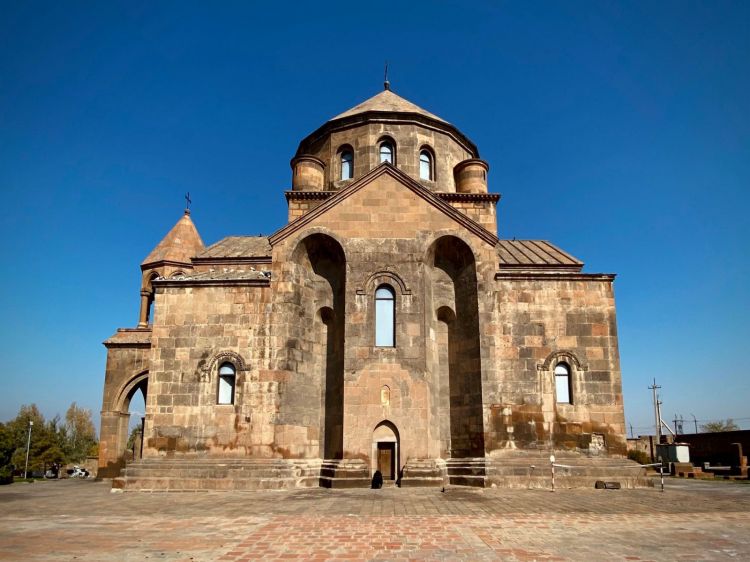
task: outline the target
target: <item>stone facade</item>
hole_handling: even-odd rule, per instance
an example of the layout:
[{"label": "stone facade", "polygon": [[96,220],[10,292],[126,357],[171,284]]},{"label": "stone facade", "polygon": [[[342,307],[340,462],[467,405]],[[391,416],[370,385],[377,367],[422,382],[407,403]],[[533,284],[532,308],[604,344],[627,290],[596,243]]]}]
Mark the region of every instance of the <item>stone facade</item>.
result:
[{"label": "stone facade", "polygon": [[[100,476],[118,476],[123,469],[130,397],[140,388],[146,396],[143,460],[120,485],[133,488],[218,488],[369,485],[375,473],[405,485],[508,483],[502,464],[560,451],[584,460],[617,458],[625,453],[625,434],[612,275],[581,273],[583,263],[545,241],[498,240],[496,217],[497,194],[487,193],[487,168],[474,145],[453,126],[387,90],[330,121],[302,141],[293,162],[292,189],[286,192],[290,222],[269,237],[229,237],[206,249],[187,213],[144,262],[139,329],[120,330],[106,342],[108,357],[102,413]],[[377,345],[376,334],[386,328],[393,342]],[[389,295],[384,305],[375,301],[379,288]],[[342,179],[342,166],[353,166],[350,178]],[[383,158],[382,142],[389,142],[389,158]]]}]

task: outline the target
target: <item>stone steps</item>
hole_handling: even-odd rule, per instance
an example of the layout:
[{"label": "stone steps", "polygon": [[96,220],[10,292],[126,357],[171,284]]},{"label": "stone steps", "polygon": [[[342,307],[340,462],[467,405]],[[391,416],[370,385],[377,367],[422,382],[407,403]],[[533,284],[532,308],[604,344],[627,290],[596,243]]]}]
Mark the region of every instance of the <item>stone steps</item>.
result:
[{"label": "stone steps", "polygon": [[187,459],[183,460],[165,459],[152,459],[133,463],[127,466],[120,477],[113,479],[113,489],[125,490],[156,491],[262,490],[314,487],[319,486],[320,461],[269,459],[227,460]]},{"label": "stone steps", "polygon": [[486,462],[488,461],[484,458],[451,458],[446,461],[447,477],[449,484],[458,486],[481,487],[485,487],[487,483],[486,476]]},{"label": "stone steps", "polygon": [[[636,463],[627,459],[598,456],[589,456],[582,454],[554,451],[555,463],[564,467],[555,466],[555,488],[593,488],[597,480],[619,482],[623,488],[650,487],[653,483],[645,474],[645,470]],[[486,467],[486,478],[488,486],[508,488],[551,488],[552,484],[551,464],[549,459],[550,451],[510,451],[488,457]]]},{"label": "stone steps", "polygon": [[[314,487],[341,488],[366,488],[371,486],[370,468],[364,461],[357,459],[331,460],[309,459],[182,459],[158,458],[141,460],[127,466],[120,477],[113,479],[113,489],[150,491],[265,490]],[[439,487],[447,485],[474,487],[532,488],[551,488],[551,476],[549,452],[539,451],[508,451],[485,458],[410,459],[403,468],[399,485],[406,487]],[[572,468],[555,467],[555,483],[558,488],[594,487],[595,481],[619,482],[623,488],[645,487],[651,485],[651,481],[637,464],[626,459],[599,457],[556,452],[556,462]]]},{"label": "stone steps", "polygon": [[410,459],[404,466],[400,481],[401,487],[441,487],[446,485],[446,465],[444,460],[440,459]]},{"label": "stone steps", "polygon": [[364,461],[356,459],[345,459],[341,460],[325,460],[321,463],[319,471],[319,486],[327,488],[365,488],[370,487],[372,483],[369,468]]}]

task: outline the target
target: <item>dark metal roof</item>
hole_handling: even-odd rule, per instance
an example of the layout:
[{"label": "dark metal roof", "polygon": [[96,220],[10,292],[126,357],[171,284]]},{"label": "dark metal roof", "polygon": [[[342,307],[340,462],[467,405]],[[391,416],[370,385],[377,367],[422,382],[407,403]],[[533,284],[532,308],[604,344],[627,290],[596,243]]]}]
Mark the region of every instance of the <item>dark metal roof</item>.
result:
[{"label": "dark metal roof", "polygon": [[584,264],[578,259],[559,248],[544,240],[517,240],[500,240],[496,247],[500,262],[500,268],[507,267],[554,267],[580,270]]},{"label": "dark metal roof", "polygon": [[196,256],[198,260],[215,258],[259,258],[271,256],[271,246],[266,236],[229,236],[210,246],[204,251]]}]

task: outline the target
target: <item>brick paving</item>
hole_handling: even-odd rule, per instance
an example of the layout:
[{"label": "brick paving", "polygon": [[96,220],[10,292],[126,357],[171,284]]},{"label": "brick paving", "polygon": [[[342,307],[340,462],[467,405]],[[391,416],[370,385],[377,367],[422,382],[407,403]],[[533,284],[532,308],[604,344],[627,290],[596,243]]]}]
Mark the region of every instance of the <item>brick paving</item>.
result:
[{"label": "brick paving", "polygon": [[0,486],[0,560],[34,560],[129,561],[133,560],[228,561],[271,560],[512,560],[703,560],[750,559],[750,486],[741,484],[670,481],[664,495],[656,490],[516,490],[448,488],[444,493],[435,489],[330,490],[320,489],[271,492],[215,493],[111,493],[107,482],[66,481]]}]

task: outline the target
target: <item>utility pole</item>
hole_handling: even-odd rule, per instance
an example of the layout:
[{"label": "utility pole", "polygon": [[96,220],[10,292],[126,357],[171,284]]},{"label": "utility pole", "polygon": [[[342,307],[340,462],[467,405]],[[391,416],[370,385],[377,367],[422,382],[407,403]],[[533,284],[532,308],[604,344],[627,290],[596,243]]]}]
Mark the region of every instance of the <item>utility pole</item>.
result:
[{"label": "utility pole", "polygon": [[695,432],[697,435],[698,431],[697,420],[695,415],[691,413],[690,415],[693,417],[695,426]]},{"label": "utility pole", "polygon": [[656,433],[655,433],[657,444],[661,442],[661,422],[659,408],[659,403],[657,394],[657,390],[662,387],[657,385],[654,377],[653,385],[648,387],[652,391],[654,408],[655,420],[655,427]]},{"label": "utility pole", "polygon": [[633,423],[629,424],[630,428],[631,439],[634,438],[633,428],[632,424]]},{"label": "utility pole", "polygon": [[29,419],[29,426],[27,444],[26,453],[26,457],[24,475],[24,479],[27,479],[28,466],[30,446],[31,434],[32,433],[33,421]]}]

